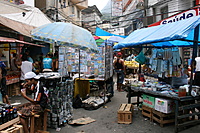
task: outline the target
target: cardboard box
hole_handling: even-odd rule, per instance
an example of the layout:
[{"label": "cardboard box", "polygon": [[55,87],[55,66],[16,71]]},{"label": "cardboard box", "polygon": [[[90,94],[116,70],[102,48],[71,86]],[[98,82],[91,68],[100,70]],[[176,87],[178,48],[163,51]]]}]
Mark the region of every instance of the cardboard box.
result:
[{"label": "cardboard box", "polygon": [[145,105],[149,107],[154,108],[155,102],[155,97],[150,96],[145,94],[142,95],[143,99],[143,105]]},{"label": "cardboard box", "polygon": [[132,104],[121,104],[119,109],[118,112],[118,123],[127,124],[131,124],[132,122],[133,108]]},{"label": "cardboard box", "polygon": [[175,104],[173,100],[169,100],[160,98],[156,98],[155,101],[155,110],[165,113],[170,113],[174,110],[175,106]]}]

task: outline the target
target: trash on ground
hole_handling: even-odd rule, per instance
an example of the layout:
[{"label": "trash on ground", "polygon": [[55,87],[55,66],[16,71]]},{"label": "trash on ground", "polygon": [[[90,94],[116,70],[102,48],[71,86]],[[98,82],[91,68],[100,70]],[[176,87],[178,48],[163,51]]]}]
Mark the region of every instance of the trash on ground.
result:
[{"label": "trash on ground", "polygon": [[96,121],[96,120],[89,117],[85,118],[81,118],[71,121],[73,122],[71,122],[67,124],[78,125],[83,125],[91,123],[95,121]]}]

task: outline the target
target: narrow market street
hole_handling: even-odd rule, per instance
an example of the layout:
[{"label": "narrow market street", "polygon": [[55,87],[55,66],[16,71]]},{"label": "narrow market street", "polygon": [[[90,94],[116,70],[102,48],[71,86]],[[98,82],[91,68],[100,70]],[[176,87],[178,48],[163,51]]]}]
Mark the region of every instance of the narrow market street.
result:
[{"label": "narrow market street", "polygon": [[[161,127],[156,123],[150,122],[150,120],[142,116],[141,110],[139,110],[134,106],[135,110],[134,108],[133,119],[132,124],[118,124],[117,121],[117,111],[122,103],[127,103],[128,100],[126,96],[127,92],[118,92],[116,89],[116,82],[115,84],[114,97],[111,98],[111,102],[106,103],[105,107],[100,107],[99,109],[90,111],[82,108],[73,110],[73,117],[74,121],[76,119],[89,117],[96,120],[95,122],[90,123],[86,125],[76,125],[74,126],[66,124],[62,127],[60,131],[56,131],[56,129],[48,128],[49,133],[58,133],[56,132],[65,133],[115,133],[113,132],[120,133],[173,133],[174,131],[174,125],[172,124]],[[182,131],[179,132],[182,133],[199,133],[200,129],[200,125],[198,125]],[[14,96],[16,97],[11,97],[11,101],[12,103],[17,101],[18,102],[25,103],[28,101],[23,98],[24,97],[18,96]],[[136,102],[136,98],[132,98],[132,102]]]},{"label": "narrow market street", "polygon": [[104,133],[200,133],[200,128],[200,7],[200,0],[46,0],[42,1],[38,0],[0,0],[0,88],[0,133]]}]

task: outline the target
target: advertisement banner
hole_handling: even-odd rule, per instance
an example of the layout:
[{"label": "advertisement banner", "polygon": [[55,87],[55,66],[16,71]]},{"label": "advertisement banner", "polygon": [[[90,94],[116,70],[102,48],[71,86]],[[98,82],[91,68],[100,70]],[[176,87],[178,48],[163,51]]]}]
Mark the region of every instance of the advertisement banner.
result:
[{"label": "advertisement banner", "polygon": [[159,21],[148,26],[148,27],[160,25],[164,24],[171,23],[182,20],[187,19],[191,17],[198,16],[200,12],[200,6],[196,7],[195,7],[192,9],[182,12],[172,16],[172,17],[167,18],[163,20]]}]

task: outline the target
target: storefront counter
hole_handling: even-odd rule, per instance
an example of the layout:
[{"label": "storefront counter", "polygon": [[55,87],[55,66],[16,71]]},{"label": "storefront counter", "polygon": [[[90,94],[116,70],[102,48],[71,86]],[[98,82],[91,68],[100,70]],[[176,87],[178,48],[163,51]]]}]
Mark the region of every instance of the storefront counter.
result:
[{"label": "storefront counter", "polygon": [[74,80],[75,86],[74,92],[74,96],[75,98],[77,94],[80,94],[81,97],[84,98],[89,94],[90,94],[90,81],[96,81],[101,82],[106,85],[106,84],[110,84],[109,83],[105,81],[108,81],[103,78],[91,78],[93,79],[85,78],[77,78]]}]

